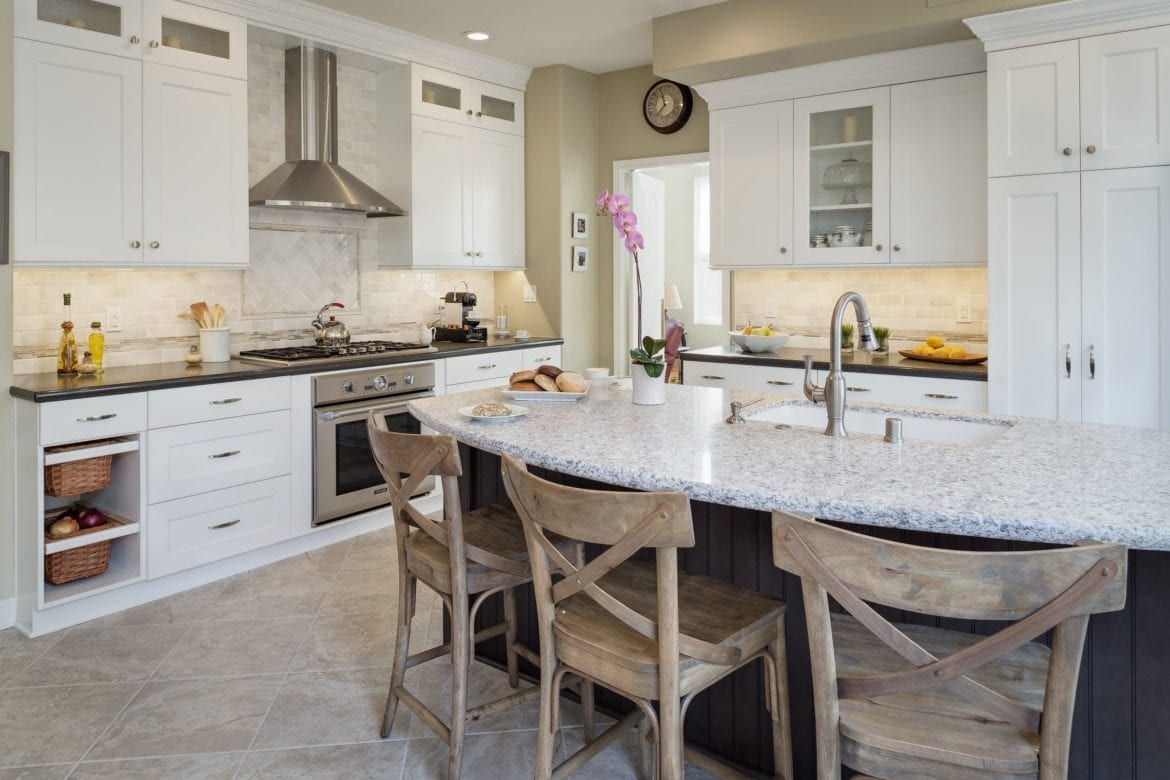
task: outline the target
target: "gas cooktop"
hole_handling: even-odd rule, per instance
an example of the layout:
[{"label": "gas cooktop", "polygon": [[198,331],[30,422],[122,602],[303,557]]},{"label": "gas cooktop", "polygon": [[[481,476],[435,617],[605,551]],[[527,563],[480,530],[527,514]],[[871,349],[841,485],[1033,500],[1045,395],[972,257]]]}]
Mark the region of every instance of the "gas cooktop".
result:
[{"label": "gas cooktop", "polygon": [[414,343],[383,341],[361,341],[338,347],[329,347],[314,345],[296,347],[242,351],[239,356],[242,361],[261,364],[281,366],[332,363],[342,363],[353,360],[366,359],[381,353],[400,355],[425,354],[437,352],[437,347]]}]

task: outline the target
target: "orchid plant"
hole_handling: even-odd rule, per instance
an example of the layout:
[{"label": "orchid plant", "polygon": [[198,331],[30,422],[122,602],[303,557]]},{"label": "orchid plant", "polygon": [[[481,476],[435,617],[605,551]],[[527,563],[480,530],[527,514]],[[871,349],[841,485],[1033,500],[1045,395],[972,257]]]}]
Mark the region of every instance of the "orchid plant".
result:
[{"label": "orchid plant", "polygon": [[636,288],[636,322],[638,347],[630,350],[630,356],[632,361],[643,366],[648,376],[654,378],[661,376],[665,368],[661,353],[667,343],[662,339],[655,339],[649,336],[643,337],[642,329],[643,293],[638,251],[645,248],[643,235],[637,230],[638,219],[636,214],[631,210],[629,197],[624,194],[610,194],[608,190],[603,189],[597,199],[599,215],[611,217],[615,231],[623,236],[625,249],[630,252],[634,261]]}]

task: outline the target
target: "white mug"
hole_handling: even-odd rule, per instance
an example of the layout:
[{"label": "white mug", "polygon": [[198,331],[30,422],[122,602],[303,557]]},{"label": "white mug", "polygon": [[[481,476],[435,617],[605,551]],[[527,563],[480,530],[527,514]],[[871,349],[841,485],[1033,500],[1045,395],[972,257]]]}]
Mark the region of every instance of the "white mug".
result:
[{"label": "white mug", "polygon": [[528,339],[529,337],[529,332],[526,330],[517,330],[515,334],[515,338],[519,340]]}]

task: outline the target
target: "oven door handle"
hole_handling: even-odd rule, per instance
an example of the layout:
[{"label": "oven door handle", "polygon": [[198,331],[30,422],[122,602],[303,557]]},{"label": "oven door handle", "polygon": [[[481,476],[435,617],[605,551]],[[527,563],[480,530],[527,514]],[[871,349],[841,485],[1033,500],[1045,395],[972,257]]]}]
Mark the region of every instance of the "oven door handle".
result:
[{"label": "oven door handle", "polygon": [[[367,415],[371,412],[383,413],[406,410],[408,401],[397,401],[389,404],[376,404],[364,406],[357,408],[351,408],[335,411],[327,411],[317,410],[317,419],[323,422],[327,422],[344,418]],[[429,395],[416,397],[431,397]]]}]

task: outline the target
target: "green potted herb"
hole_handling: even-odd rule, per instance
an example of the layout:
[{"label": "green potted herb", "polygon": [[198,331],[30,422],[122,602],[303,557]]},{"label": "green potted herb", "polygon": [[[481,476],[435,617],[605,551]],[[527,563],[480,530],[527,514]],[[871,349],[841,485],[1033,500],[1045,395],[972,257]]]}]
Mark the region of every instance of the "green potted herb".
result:
[{"label": "green potted herb", "polygon": [[889,328],[881,326],[874,326],[873,331],[878,344],[877,348],[873,354],[874,359],[884,359],[888,357],[889,353],[889,338],[891,332]]},{"label": "green potted herb", "polygon": [[841,351],[841,355],[852,355],[854,351],[854,344],[853,340],[854,332],[854,325],[851,323],[842,323],[840,327]]}]

